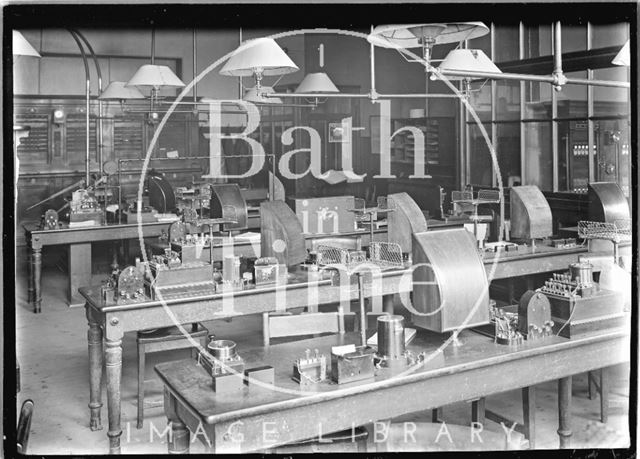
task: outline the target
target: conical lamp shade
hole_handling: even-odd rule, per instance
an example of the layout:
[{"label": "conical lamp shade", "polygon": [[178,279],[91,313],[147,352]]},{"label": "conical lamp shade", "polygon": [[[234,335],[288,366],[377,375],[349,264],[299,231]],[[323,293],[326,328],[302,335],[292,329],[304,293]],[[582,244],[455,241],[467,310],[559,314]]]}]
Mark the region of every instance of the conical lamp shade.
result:
[{"label": "conical lamp shade", "polygon": [[154,65],[148,64],[140,67],[133,76],[126,84],[127,87],[134,86],[145,86],[152,87],[157,89],[163,87],[184,87],[185,85],[174,73],[169,67],[161,65]]},{"label": "conical lamp shade", "polygon": [[141,99],[145,99],[145,97],[135,86],[127,87],[125,82],[115,81],[110,83],[104,91],[100,95],[97,99],[104,100],[120,100]]},{"label": "conical lamp shade", "polygon": [[300,70],[296,65],[273,39],[267,38],[258,38],[244,43],[235,51],[227,61],[219,73],[226,76],[253,76],[256,72],[266,76],[287,74]]},{"label": "conical lamp shade", "polygon": [[12,55],[31,56],[40,58],[41,56],[25,38],[19,31],[13,30],[13,37]]},{"label": "conical lamp shade", "polygon": [[267,93],[273,93],[275,92],[273,88],[268,86],[261,86],[259,91],[255,86],[246,91],[243,100],[254,103],[269,104],[282,104],[283,102],[280,98],[270,97],[265,97],[264,94]]},{"label": "conical lamp shade", "polygon": [[616,56],[612,61],[613,65],[626,66],[630,66],[630,41],[628,39]]},{"label": "conical lamp shade", "polygon": [[[456,49],[449,52],[445,59],[441,62],[438,68],[440,70],[450,70],[489,73],[502,73],[500,69],[490,60],[482,50],[460,49]],[[455,76],[446,76],[452,80],[460,80],[469,77]]]},{"label": "conical lamp shade", "polygon": [[295,93],[300,93],[304,94],[313,93],[339,93],[338,89],[331,80],[326,73],[318,72],[320,73],[313,73],[307,74],[295,91]]},{"label": "conical lamp shade", "polygon": [[489,28],[481,22],[456,22],[454,23],[416,24],[386,25],[376,26],[367,39],[369,42],[377,46],[388,48],[415,48],[422,47],[422,43],[425,38],[434,44],[453,43],[480,37],[490,32]]}]

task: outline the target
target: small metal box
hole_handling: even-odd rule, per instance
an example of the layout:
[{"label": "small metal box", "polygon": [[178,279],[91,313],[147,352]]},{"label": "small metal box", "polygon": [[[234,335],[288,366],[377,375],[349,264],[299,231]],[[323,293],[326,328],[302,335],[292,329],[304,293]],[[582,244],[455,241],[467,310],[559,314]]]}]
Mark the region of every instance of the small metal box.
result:
[{"label": "small metal box", "polygon": [[339,354],[331,353],[331,379],[338,384],[348,383],[371,378],[374,376],[374,357],[375,351],[371,348],[363,346],[358,346],[354,352],[350,352],[343,354]]}]

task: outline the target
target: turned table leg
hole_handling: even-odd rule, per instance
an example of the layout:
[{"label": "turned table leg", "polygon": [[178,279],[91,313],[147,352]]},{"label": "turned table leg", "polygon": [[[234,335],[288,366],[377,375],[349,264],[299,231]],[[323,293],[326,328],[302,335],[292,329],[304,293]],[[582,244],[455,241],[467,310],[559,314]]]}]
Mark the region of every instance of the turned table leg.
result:
[{"label": "turned table leg", "polygon": [[33,304],[34,300],[34,274],[32,254],[33,253],[31,244],[31,240],[29,235],[27,235],[27,259],[28,281],[28,296],[27,300],[28,304]]},{"label": "turned table leg", "polygon": [[558,379],[558,400],[559,422],[559,427],[557,432],[559,436],[559,444],[560,448],[570,448],[570,437],[572,436],[571,425],[571,401],[572,379],[571,375],[569,377]]},{"label": "turned table leg", "polygon": [[34,245],[32,248],[32,262],[33,284],[34,313],[40,313],[42,300],[41,293],[41,280],[42,258],[42,247]]},{"label": "turned table leg", "polygon": [[89,405],[90,411],[90,427],[92,431],[102,430],[101,419],[102,395],[101,385],[102,379],[103,355],[103,332],[99,323],[93,318],[90,307],[86,305],[86,312],[89,324],[89,329],[87,335],[88,341],[90,388],[90,401]]},{"label": "turned table leg", "polygon": [[121,385],[122,363],[122,335],[114,339],[107,334],[105,342],[106,349],[105,353],[106,367],[107,393],[108,417],[109,430],[107,434],[109,438],[110,447],[109,454],[120,454],[120,437],[122,433],[121,424]]}]

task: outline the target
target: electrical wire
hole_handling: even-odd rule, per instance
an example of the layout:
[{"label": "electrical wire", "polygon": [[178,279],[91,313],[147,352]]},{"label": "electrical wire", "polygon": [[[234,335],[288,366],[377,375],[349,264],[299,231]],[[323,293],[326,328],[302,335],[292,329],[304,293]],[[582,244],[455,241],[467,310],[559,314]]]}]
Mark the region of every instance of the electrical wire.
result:
[{"label": "electrical wire", "polygon": [[[556,336],[560,336],[561,331],[570,323],[572,319],[576,309],[576,303],[575,300],[571,311],[569,317],[558,331],[556,335]],[[570,296],[574,296],[577,291],[578,287],[577,287],[571,292]]]}]

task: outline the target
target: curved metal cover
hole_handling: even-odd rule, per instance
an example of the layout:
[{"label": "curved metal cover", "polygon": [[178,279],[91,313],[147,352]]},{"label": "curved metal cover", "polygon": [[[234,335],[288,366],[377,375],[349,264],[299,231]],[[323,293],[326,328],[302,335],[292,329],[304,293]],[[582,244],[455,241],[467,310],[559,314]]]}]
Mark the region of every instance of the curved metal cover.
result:
[{"label": "curved metal cover", "polygon": [[537,186],[517,186],[510,189],[510,207],[511,237],[518,239],[538,239],[550,237],[553,233],[552,215],[550,207],[545,197]]},{"label": "curved metal cover", "polygon": [[388,241],[399,244],[403,253],[410,253],[412,249],[412,237],[413,233],[422,232],[427,231],[427,222],[422,211],[410,195],[405,192],[389,194],[388,197],[395,205],[395,211],[387,214],[388,228]]},{"label": "curved metal cover", "polygon": [[149,175],[148,182],[149,205],[161,213],[166,213],[173,212],[176,206],[175,199],[175,195],[172,187],[169,181],[164,176],[158,175]]},{"label": "curved metal cover", "polygon": [[489,303],[488,282],[483,263],[479,255],[473,234],[462,228],[416,233],[413,238],[413,263],[415,268],[413,274],[413,306],[421,315],[412,314],[412,321],[415,325],[440,333],[489,323]]},{"label": "curved metal cover", "polygon": [[615,223],[616,220],[621,220],[630,219],[629,205],[626,198],[617,183],[613,182],[594,182],[589,184],[588,188],[589,208],[589,220],[611,223]]},{"label": "curved metal cover", "polygon": [[[210,218],[230,218],[237,221],[235,224],[225,223],[224,230],[240,230],[247,229],[248,225],[248,211],[246,202],[240,191],[240,187],[234,183],[228,184],[211,184],[212,195],[210,202]],[[235,210],[235,216],[223,215],[224,206],[232,206]]]},{"label": "curved metal cover", "polygon": [[281,201],[266,201],[261,203],[260,210],[261,214],[261,257],[273,257],[277,259],[279,264],[284,264],[291,266],[299,264],[305,261],[307,253],[301,224],[295,214],[287,204]]}]

